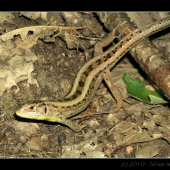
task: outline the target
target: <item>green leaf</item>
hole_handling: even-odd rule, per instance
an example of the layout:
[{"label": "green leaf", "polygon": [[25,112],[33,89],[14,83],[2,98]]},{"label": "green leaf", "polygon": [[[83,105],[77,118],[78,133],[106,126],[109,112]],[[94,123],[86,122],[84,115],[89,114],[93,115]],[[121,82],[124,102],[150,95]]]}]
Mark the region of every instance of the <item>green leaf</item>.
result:
[{"label": "green leaf", "polygon": [[149,90],[145,88],[145,86],[144,82],[137,78],[135,79],[129,78],[131,77],[127,74],[125,74],[123,78],[123,79],[127,86],[127,90],[129,94],[133,97],[146,103],[153,104],[168,103],[170,102],[166,99],[165,99],[164,95],[161,90],[153,91],[149,91]]}]

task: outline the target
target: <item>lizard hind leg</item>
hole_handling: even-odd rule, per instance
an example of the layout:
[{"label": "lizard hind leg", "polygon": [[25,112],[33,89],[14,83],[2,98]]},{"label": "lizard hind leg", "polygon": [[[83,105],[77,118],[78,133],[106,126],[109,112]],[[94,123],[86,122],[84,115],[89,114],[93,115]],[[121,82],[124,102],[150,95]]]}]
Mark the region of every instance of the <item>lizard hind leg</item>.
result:
[{"label": "lizard hind leg", "polygon": [[94,56],[95,58],[98,54],[99,55],[103,53],[103,47],[109,46],[108,45],[112,42],[113,42],[114,39],[119,37],[115,36],[115,33],[117,29],[129,21],[122,21],[124,22],[119,22],[118,24],[107,37],[103,39],[97,43],[96,44],[94,48]]},{"label": "lizard hind leg", "polygon": [[[117,112],[121,109],[119,108],[123,108],[123,109],[127,116],[127,112],[124,106],[122,97],[118,89],[114,84],[112,80],[110,71],[107,68],[103,74],[103,77],[112,94],[115,98],[117,101],[117,109],[115,111]],[[124,22],[119,22],[119,23],[116,28],[113,29],[113,30],[108,37],[105,38],[101,41],[96,44],[94,50],[94,57],[103,53],[103,47],[105,47],[109,45],[116,37],[115,35],[115,31],[120,27],[126,23],[128,22],[126,21],[122,21]]]},{"label": "lizard hind leg", "polygon": [[117,102],[117,110],[116,108],[115,112],[118,112],[122,107],[124,111],[127,116],[127,111],[124,106],[122,96],[118,89],[114,84],[112,80],[111,74],[109,70],[107,69],[106,69],[103,74],[104,79],[112,94],[116,100]]}]

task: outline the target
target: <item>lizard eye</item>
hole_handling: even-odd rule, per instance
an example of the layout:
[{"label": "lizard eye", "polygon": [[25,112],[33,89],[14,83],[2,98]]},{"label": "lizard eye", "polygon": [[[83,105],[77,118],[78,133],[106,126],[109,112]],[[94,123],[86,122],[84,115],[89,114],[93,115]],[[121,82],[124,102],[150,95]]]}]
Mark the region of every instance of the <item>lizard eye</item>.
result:
[{"label": "lizard eye", "polygon": [[33,107],[32,105],[30,108],[31,110],[35,108]]}]

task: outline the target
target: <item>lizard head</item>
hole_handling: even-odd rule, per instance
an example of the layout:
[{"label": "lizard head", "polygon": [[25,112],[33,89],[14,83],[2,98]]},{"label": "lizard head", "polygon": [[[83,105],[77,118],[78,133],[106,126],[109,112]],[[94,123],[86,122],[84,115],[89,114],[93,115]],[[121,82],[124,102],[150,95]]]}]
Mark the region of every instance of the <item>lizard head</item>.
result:
[{"label": "lizard head", "polygon": [[35,102],[28,104],[23,105],[21,108],[17,109],[16,114],[17,116],[25,118],[40,120],[53,121],[57,121],[53,119],[55,119],[51,114],[50,116],[49,108],[47,104],[44,103],[46,102],[40,101],[39,102]]},{"label": "lizard head", "polygon": [[17,109],[16,114],[18,116],[24,118],[39,120],[44,120],[52,122],[56,122],[61,123],[71,128],[73,131],[78,132],[85,126],[79,127],[78,124],[75,123],[75,124],[71,121],[70,120],[66,120],[66,116],[61,112],[63,111],[59,111],[52,106],[50,105],[48,101],[37,101],[39,102],[35,102],[28,104],[23,105],[21,108]]}]

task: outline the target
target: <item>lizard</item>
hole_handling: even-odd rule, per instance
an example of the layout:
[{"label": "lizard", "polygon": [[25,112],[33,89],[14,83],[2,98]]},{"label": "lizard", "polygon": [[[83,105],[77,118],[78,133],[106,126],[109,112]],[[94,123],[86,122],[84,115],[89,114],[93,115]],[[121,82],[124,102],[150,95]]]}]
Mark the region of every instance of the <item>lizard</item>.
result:
[{"label": "lizard", "polygon": [[25,118],[39,120],[43,120],[53,122],[57,122],[65,125],[72,129],[74,132],[78,132],[87,125],[80,126],[75,122],[68,119],[69,118],[76,115],[86,109],[93,99],[96,92],[99,86],[103,79],[105,81],[111,92],[117,101],[117,107],[116,111],[119,111],[121,107],[124,109],[125,113],[127,113],[126,109],[125,109],[121,95],[118,89],[114,85],[111,78],[110,70],[121,58],[125,53],[137,43],[142,40],[142,39],[162,30],[170,26],[170,17],[166,17],[166,18],[153,22],[135,30],[130,33],[124,37],[113,47],[104,52],[102,48],[106,46],[112,42],[115,37],[114,35],[117,28],[121,26],[126,23],[119,23],[117,27],[113,29],[110,35],[101,41],[96,44],[94,51],[94,56],[97,56],[87,62],[79,71],[75,79],[72,89],[68,95],[64,98],[60,100],[44,100],[34,101],[30,103],[24,105],[16,110],[16,115],[20,117]]}]

